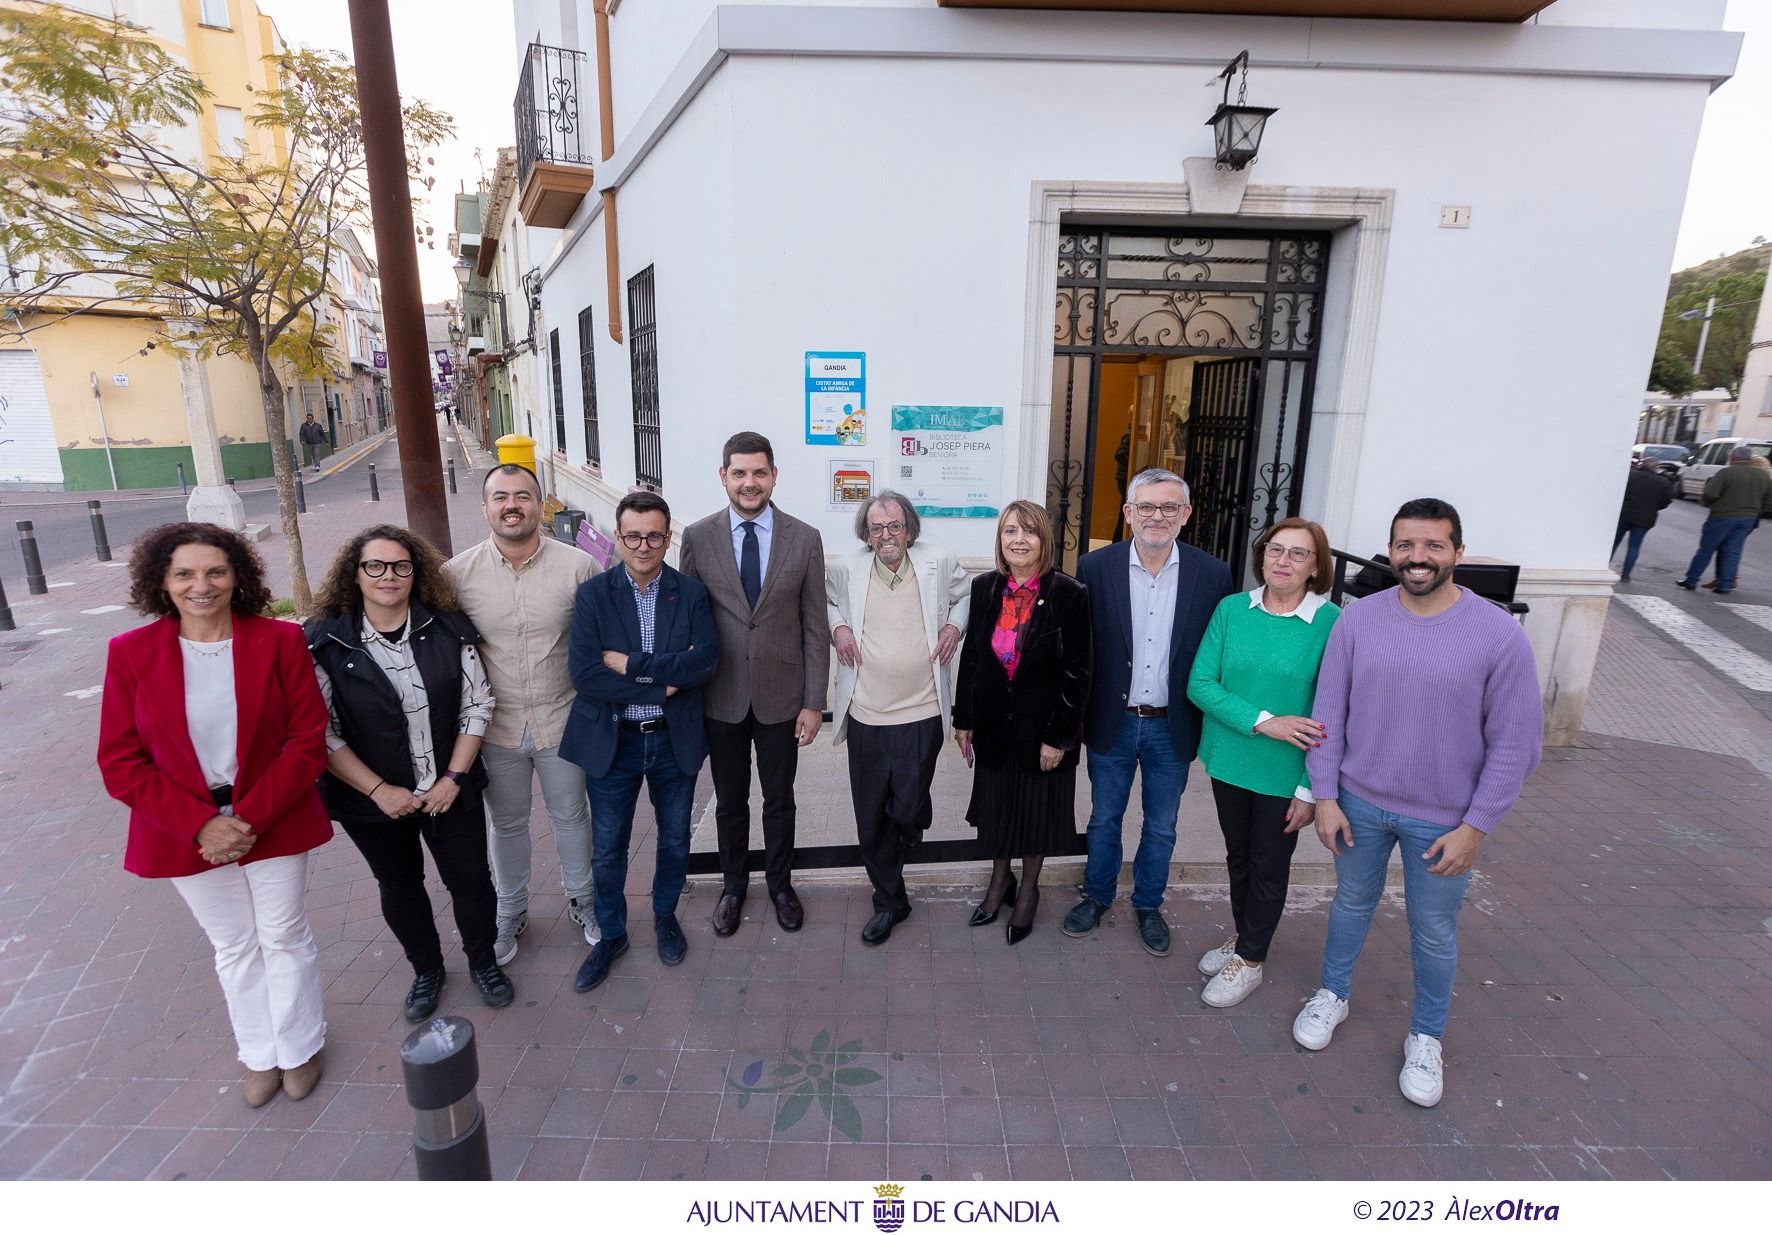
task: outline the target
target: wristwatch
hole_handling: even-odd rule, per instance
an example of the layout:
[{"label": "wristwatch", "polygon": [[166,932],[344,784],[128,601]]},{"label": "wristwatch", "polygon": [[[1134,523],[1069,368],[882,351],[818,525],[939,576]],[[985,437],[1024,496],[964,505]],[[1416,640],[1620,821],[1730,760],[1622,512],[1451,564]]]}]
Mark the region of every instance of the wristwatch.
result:
[{"label": "wristwatch", "polygon": [[466,773],[452,769],[448,769],[442,774],[447,778],[456,783],[459,787],[465,778]]}]

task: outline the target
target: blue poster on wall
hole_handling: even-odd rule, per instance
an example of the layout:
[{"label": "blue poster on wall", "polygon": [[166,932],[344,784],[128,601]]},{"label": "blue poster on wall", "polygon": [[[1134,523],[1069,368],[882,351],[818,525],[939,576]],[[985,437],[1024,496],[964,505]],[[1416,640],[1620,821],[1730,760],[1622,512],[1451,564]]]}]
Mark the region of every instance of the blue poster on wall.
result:
[{"label": "blue poster on wall", "polygon": [[1003,407],[939,405],[894,405],[891,410],[892,448],[892,478],[886,486],[907,494],[922,517],[997,518],[1004,436]]},{"label": "blue poster on wall", "polygon": [[865,352],[806,352],[805,356],[806,444],[828,446],[859,446],[866,444]]}]

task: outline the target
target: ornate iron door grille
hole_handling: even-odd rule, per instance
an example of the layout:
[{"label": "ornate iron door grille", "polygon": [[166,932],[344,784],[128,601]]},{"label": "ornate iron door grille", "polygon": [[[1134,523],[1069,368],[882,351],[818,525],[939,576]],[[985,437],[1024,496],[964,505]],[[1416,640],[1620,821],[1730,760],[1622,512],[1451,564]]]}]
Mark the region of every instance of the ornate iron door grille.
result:
[{"label": "ornate iron door grille", "polygon": [[649,266],[631,278],[628,284],[628,308],[630,328],[636,480],[638,484],[657,490],[662,489],[662,460],[655,329],[654,268]]},{"label": "ornate iron door grille", "polygon": [[1274,232],[1078,225],[1060,230],[1048,505],[1061,529],[1062,559],[1068,567],[1087,546],[1091,515],[1102,360],[1115,356],[1234,358],[1231,366],[1197,365],[1189,409],[1201,408],[1211,425],[1189,423],[1185,469],[1196,511],[1182,538],[1224,558],[1238,575],[1250,533],[1298,511],[1306,452],[1329,247],[1327,232]]},{"label": "ornate iron door grille", "polygon": [[577,317],[582,406],[585,441],[585,464],[593,468],[601,468],[600,435],[595,371],[593,321],[591,308],[585,307]]}]

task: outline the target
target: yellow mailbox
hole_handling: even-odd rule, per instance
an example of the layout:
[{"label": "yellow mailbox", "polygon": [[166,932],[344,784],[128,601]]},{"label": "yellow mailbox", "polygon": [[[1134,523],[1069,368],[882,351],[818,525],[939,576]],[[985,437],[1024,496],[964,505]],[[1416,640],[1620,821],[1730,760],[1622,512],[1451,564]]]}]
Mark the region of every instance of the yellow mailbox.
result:
[{"label": "yellow mailbox", "polygon": [[499,437],[494,443],[498,459],[500,464],[519,464],[534,472],[536,468],[535,441],[531,437],[520,434],[510,434]]}]

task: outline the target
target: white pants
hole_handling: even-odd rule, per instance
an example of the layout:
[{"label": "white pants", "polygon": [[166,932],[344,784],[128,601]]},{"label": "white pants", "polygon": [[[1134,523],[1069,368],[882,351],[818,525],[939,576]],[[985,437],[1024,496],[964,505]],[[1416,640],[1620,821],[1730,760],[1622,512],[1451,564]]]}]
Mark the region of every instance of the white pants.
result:
[{"label": "white pants", "polygon": [[306,853],[257,861],[247,865],[227,864],[206,872],[171,880],[214,946],[216,970],[224,992],[241,1062],[251,1069],[294,1068],[308,1061],[323,1045],[325,1033],[322,986],[316,946],[305,913],[305,879],[308,861]]}]

